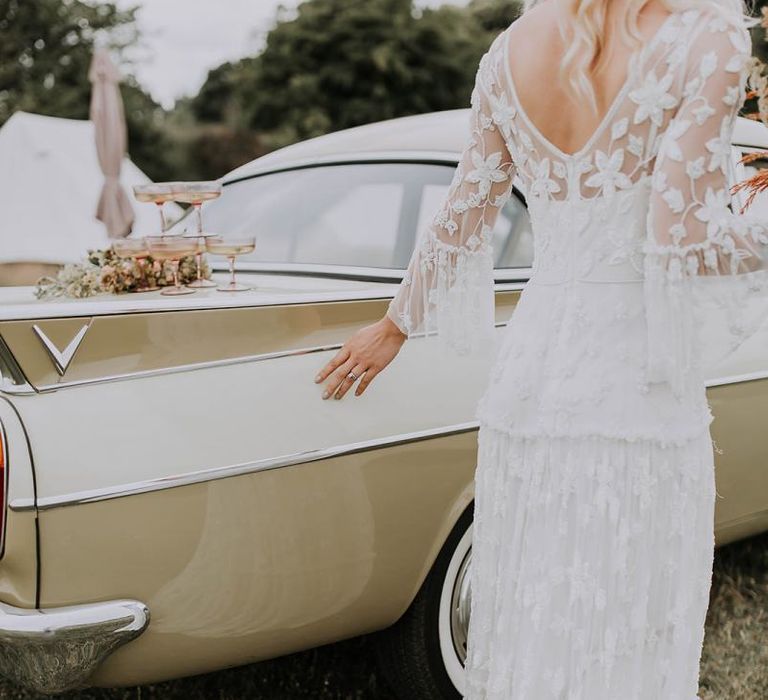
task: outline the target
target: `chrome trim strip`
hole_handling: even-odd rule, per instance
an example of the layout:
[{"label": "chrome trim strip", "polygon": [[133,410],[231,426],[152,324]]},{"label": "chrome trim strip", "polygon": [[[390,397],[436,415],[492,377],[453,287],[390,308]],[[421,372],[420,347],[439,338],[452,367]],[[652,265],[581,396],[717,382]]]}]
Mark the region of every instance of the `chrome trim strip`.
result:
[{"label": "chrome trim strip", "polygon": [[2,508],[2,513],[0,516],[0,521],[2,524],[2,529],[0,533],[0,560],[4,557],[5,551],[7,524],[7,517],[8,509],[6,505],[9,501],[9,495],[8,491],[9,485],[9,455],[6,430],[2,421],[0,421],[0,448],[3,452],[0,456],[0,462],[2,462],[3,478],[3,497],[0,503],[0,508]]},{"label": "chrome trim strip", "polygon": [[[221,360],[217,360],[132,372],[123,374],[102,376],[86,379],[42,385],[38,386],[36,393],[49,393],[57,390],[141,378],[151,377],[199,370],[281,358],[340,349],[344,343],[335,343],[333,344],[251,355],[235,357]],[[410,338],[424,337],[425,333],[414,333]],[[507,322],[496,322],[496,327],[504,327]],[[6,393],[14,393],[12,390]]]},{"label": "chrome trim strip", "polygon": [[751,512],[731,519],[721,523],[719,527],[722,529],[733,527],[737,527],[746,524],[750,524],[759,518],[762,518],[768,516],[768,509],[759,509],[761,510]]},{"label": "chrome trim strip", "polygon": [[[359,266],[306,263],[292,263],[239,260],[237,264],[237,270],[246,273],[263,273],[302,276],[326,277],[398,284],[402,279],[404,270],[397,268],[379,268]],[[209,265],[212,269],[220,271],[229,271],[226,257],[209,255]]]},{"label": "chrome trim strip", "polygon": [[[418,431],[301,452],[239,464],[196,471],[186,474],[178,475],[56,496],[39,498],[37,506],[32,498],[14,499],[9,506],[13,511],[46,510],[108,500],[227,478],[252,473],[323,460],[415,442],[469,432],[479,428],[479,422],[472,421],[455,425]],[[768,371],[715,379],[705,383],[709,387],[768,378]],[[497,327],[507,325],[498,322]],[[339,346],[329,346],[333,349]]]},{"label": "chrome trim strip", "polygon": [[[39,498],[36,508],[41,511],[108,500],[169,489],[269,470],[330,459],[437,438],[461,434],[479,429],[479,422],[474,421],[445,427],[429,429],[318,449],[284,455],[238,464],[201,470],[189,473],[61,495]],[[35,509],[34,499],[16,499],[9,506],[14,511],[26,511]]]},{"label": "chrome trim strip", "polygon": [[[405,270],[400,268],[374,268],[370,267],[305,263],[284,263],[260,261],[238,261],[238,272],[251,273],[276,274],[294,276],[322,277],[379,283],[400,284]],[[532,274],[532,266],[514,268],[494,268],[494,282],[499,283],[526,282]],[[209,258],[209,266],[214,270],[224,272],[229,270],[225,259],[219,256]]]},{"label": "chrome trim strip", "polygon": [[712,379],[705,382],[707,388],[725,385],[735,384],[752,381],[768,379],[768,370],[754,372],[737,375],[729,375]]},{"label": "chrome trim strip", "polygon": [[28,384],[21,386],[4,382],[0,382],[0,394],[16,396],[22,396],[33,395],[38,393],[32,386]]},{"label": "chrome trim strip", "polygon": [[75,380],[53,384],[41,385],[37,388],[39,393],[47,393],[61,389],[142,378],[213,368],[280,358],[326,351],[336,350],[342,347],[341,343],[329,345],[266,353],[175,366],[132,372],[123,374],[100,376],[89,379]]},{"label": "chrome trim strip", "polygon": [[250,164],[246,164],[220,179],[224,187],[254,178],[281,172],[318,166],[353,164],[368,162],[423,163],[436,162],[455,166],[461,156],[461,152],[449,150],[389,150],[387,151],[363,151],[334,153],[314,156],[307,156],[300,158],[279,160],[275,158],[263,164],[252,162],[253,167],[249,169]]},{"label": "chrome trim strip", "polygon": [[[40,385],[36,391],[15,392],[11,389],[4,389],[5,393],[48,393],[62,389],[86,386],[186,372],[241,364],[336,350],[340,349],[344,343],[332,344],[243,356],[232,358],[133,372],[116,375],[109,375],[54,384]],[[707,387],[758,380],[768,378],[768,370],[761,372],[715,378],[706,382]],[[497,291],[516,291],[519,285],[512,284],[498,287]],[[500,321],[494,325],[498,328],[505,327],[508,323]],[[411,338],[425,337],[423,332],[411,335]]]},{"label": "chrome trim strip", "polygon": [[145,604],[134,600],[117,600],[83,605],[41,609],[23,609],[0,603],[0,672],[18,684],[39,693],[56,694],[81,687],[101,663],[118,648],[142,634],[149,624],[149,610]]},{"label": "chrome trim strip", "polygon": [[0,337],[0,393],[4,392],[18,394],[35,394],[34,390],[28,382],[12,353],[10,351],[1,335]]}]

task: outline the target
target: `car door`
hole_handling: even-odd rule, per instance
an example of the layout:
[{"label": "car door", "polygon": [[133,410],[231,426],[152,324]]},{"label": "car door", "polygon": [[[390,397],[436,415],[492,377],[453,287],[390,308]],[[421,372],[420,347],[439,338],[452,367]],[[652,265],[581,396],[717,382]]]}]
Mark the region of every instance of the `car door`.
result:
[{"label": "car door", "polygon": [[[715,447],[717,492],[715,519],[717,543],[722,544],[765,530],[768,524],[768,432],[765,428],[765,415],[768,405],[768,328],[765,333],[760,333],[717,367],[708,379],[708,397],[714,417],[711,429]],[[756,162],[746,166],[739,162],[743,154],[759,149],[734,146],[732,150],[736,181],[741,181],[755,173],[757,169],[768,166],[768,162]],[[751,212],[768,217],[768,195],[760,194],[754,201]],[[733,211],[739,211],[745,200],[744,194],[735,194],[732,203]]]}]

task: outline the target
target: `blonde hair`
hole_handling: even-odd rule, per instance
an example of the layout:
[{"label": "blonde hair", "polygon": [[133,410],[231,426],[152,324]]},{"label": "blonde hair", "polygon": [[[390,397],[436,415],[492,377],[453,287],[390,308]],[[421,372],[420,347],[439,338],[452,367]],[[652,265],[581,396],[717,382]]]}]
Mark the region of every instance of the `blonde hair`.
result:
[{"label": "blonde hair", "polygon": [[[561,76],[576,99],[585,98],[596,113],[598,109],[594,87],[591,75],[600,68],[605,56],[606,23],[609,5],[617,0],[559,0],[565,12],[558,15],[561,33],[568,47],[562,59]],[[731,17],[746,19],[744,0],[659,0],[669,12],[704,6],[710,6]],[[638,28],[638,18],[641,11],[652,0],[625,0],[624,20],[621,24],[622,41],[630,45],[640,43],[642,38]],[[524,10],[527,11],[544,0],[524,0]]]}]

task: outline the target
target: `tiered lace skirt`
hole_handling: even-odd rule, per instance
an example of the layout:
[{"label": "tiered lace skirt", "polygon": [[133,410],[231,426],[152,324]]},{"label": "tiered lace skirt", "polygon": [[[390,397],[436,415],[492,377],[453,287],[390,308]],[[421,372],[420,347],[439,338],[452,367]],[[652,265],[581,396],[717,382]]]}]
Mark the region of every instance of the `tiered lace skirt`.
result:
[{"label": "tiered lace skirt", "polygon": [[646,439],[626,440],[599,436],[567,437],[519,436],[481,424],[476,475],[471,575],[471,602],[464,696],[468,700],[695,700],[711,578],[714,546],[713,522],[715,491],[713,450],[708,427],[684,443],[674,445]]}]

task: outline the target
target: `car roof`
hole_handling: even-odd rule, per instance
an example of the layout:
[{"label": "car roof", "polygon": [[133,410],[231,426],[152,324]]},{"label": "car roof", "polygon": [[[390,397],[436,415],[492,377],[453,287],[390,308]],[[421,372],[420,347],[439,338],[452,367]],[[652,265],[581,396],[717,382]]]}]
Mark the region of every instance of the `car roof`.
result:
[{"label": "car roof", "polygon": [[377,122],[335,132],[297,143],[280,149],[247,163],[225,176],[224,181],[243,178],[265,169],[278,168],[295,162],[336,156],[341,157],[371,153],[399,153],[433,151],[454,154],[461,152],[469,124],[469,109],[459,109],[404,117]]},{"label": "car roof", "polygon": [[[335,132],[290,145],[249,162],[229,173],[222,180],[226,182],[246,178],[258,173],[309,161],[356,156],[390,154],[394,156],[415,153],[425,154],[430,152],[456,155],[461,153],[467,140],[470,109],[458,109],[404,117],[377,122]],[[768,127],[756,121],[739,116],[735,128],[733,141],[737,145],[768,149]]]}]

